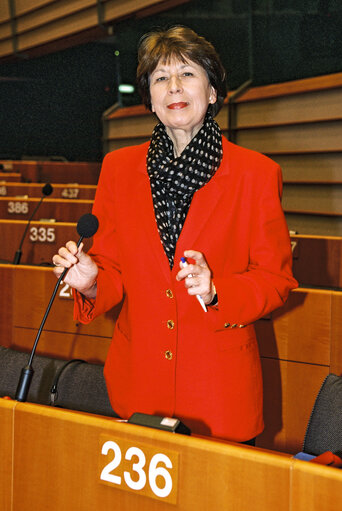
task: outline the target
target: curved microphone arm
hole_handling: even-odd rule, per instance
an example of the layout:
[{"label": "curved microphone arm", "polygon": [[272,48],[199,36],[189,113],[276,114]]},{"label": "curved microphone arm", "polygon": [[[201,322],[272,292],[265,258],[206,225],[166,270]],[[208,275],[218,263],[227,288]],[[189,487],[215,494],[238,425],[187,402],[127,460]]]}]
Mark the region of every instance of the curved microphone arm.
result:
[{"label": "curved microphone arm", "polygon": [[[69,270],[69,268],[65,268],[58,279],[48,305],[37,333],[29,359],[28,363],[22,370],[16,391],[15,400],[22,402],[26,401],[29,389],[34,372],[32,364],[36,349],[39,340],[44,326],[61,282]],[[79,247],[84,238],[90,238],[95,234],[98,228],[98,220],[95,215],[89,214],[85,214],[80,219],[77,225],[77,231],[80,236],[76,246]]]}]

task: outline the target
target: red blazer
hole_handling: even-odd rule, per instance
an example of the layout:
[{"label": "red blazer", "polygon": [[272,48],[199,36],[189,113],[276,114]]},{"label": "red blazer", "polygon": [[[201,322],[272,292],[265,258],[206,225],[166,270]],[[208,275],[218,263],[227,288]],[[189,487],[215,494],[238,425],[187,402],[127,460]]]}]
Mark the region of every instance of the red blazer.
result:
[{"label": "red blazer", "polygon": [[[185,223],[177,244],[174,267],[171,271],[158,233],[146,165],[148,143],[108,153],[104,160],[93,209],[100,225],[90,252],[99,266],[97,300],[87,300],[75,292],[75,319],[86,323],[122,301],[122,308],[116,324],[104,371],[110,399],[114,409],[123,419],[136,412],[178,417],[196,433],[240,441],[251,439],[263,430],[262,403],[262,379],[259,355],[253,323],[284,303],[290,290],[298,285],[291,274],[291,251],[288,230],[280,203],[281,187],[281,172],[278,165],[263,155],[234,145],[223,138],[223,159],[214,177],[194,195]],[[186,248],[203,252],[212,271],[219,300],[218,306],[205,313],[196,298],[188,295],[183,283],[174,280],[179,268],[178,263]]]}]

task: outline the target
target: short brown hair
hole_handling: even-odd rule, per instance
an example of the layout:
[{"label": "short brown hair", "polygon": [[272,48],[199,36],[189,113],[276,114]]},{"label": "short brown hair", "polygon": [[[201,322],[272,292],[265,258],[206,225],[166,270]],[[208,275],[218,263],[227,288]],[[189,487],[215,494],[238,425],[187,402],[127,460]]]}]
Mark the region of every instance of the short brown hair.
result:
[{"label": "short brown hair", "polygon": [[169,62],[173,57],[184,62],[188,61],[192,61],[201,66],[206,72],[210,83],[217,93],[217,102],[208,106],[208,110],[214,118],[222,106],[227,93],[226,76],[225,70],[215,49],[211,43],[188,27],[178,25],[165,30],[160,29],[146,34],[140,39],[138,52],[137,84],[143,102],[147,108],[151,109],[150,84],[150,77],[160,61],[165,62]]}]

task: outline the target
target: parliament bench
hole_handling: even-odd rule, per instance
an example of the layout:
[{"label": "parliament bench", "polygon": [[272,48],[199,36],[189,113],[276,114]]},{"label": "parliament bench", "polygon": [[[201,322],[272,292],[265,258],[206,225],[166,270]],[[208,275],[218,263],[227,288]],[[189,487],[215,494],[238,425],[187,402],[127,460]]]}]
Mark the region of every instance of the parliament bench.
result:
[{"label": "parliament bench", "polygon": [[8,170],[19,173],[21,177],[20,181],[29,182],[37,182],[42,183],[46,182],[63,183],[73,182],[96,185],[98,180],[101,166],[101,162],[71,162],[49,161],[11,160],[0,160],[0,163]]},{"label": "parliament bench", "polygon": [[21,180],[21,174],[18,172],[0,172],[0,184],[5,181],[12,182],[20,182]]},{"label": "parliament bench", "polygon": [[[258,439],[258,446],[291,453],[300,451],[306,427],[314,401],[323,379],[329,372],[342,373],[342,349],[340,340],[342,335],[342,322],[341,317],[342,291],[301,288],[291,292],[288,300],[284,306],[256,323],[256,329],[263,368],[265,431]],[[51,268],[7,265],[0,265],[0,290],[5,307],[0,310],[1,344],[20,351],[30,351],[56,281]],[[120,306],[97,318],[87,326],[73,321],[73,302],[69,285],[61,284],[37,348],[37,354],[66,359],[79,358],[95,363],[104,363],[111,340],[113,330]]]},{"label": "parliament bench", "polygon": [[[45,198],[41,204],[35,216],[36,219],[54,219],[55,221],[74,222],[78,220],[83,214],[91,212],[94,200],[54,199]],[[0,218],[4,219],[21,220],[28,220],[37,206],[40,200],[39,198],[29,198],[21,199],[10,197],[0,197]]]},{"label": "parliament bench", "polygon": [[[87,199],[94,200],[96,189],[96,185],[88,185],[76,183],[55,183],[51,183],[53,190],[49,198],[72,199]],[[37,197],[41,198],[43,194],[42,191],[43,185],[40,183],[18,183],[5,181],[0,184],[0,196],[5,197],[32,198]]]},{"label": "parliament bench", "polygon": [[[31,221],[31,222],[21,247],[22,256],[19,263],[30,265],[51,265],[53,255],[58,252],[58,249],[70,240],[78,240],[79,236],[76,229],[77,225],[75,222],[60,222],[38,221]],[[0,219],[0,237],[1,241],[0,248],[0,261],[4,263],[10,263],[14,261],[14,256],[19,247],[27,225],[27,221],[21,220],[6,220]],[[83,240],[85,252],[89,250],[91,243],[91,238]]]}]

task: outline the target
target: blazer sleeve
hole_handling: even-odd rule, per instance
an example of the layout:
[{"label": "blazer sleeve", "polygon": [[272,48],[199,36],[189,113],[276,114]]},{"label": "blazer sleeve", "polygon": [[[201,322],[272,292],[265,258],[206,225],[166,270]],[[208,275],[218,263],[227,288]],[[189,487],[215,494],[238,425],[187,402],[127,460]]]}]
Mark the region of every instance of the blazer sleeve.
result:
[{"label": "blazer sleeve", "polygon": [[253,186],[253,206],[251,218],[249,249],[249,263],[246,271],[231,274],[227,273],[217,278],[213,275],[218,297],[218,307],[210,307],[210,318],[214,323],[216,329],[242,327],[254,322],[285,303],[290,290],[295,288],[299,285],[292,275],[292,254],[288,228],[281,205],[282,183],[281,168],[272,161],[272,165],[267,173],[255,179]]},{"label": "blazer sleeve", "polygon": [[120,199],[115,194],[115,182],[114,178],[115,172],[114,153],[110,153],[104,158],[96,193],[93,208],[93,214],[96,215],[99,221],[99,228],[94,237],[92,247],[88,253],[95,261],[98,265],[99,271],[97,279],[97,296],[95,300],[86,298],[76,290],[73,290],[74,300],[74,319],[84,323],[88,323],[96,317],[111,309],[116,305],[120,303],[123,297],[123,286],[120,265],[119,245],[116,241],[115,214],[114,201]]}]

